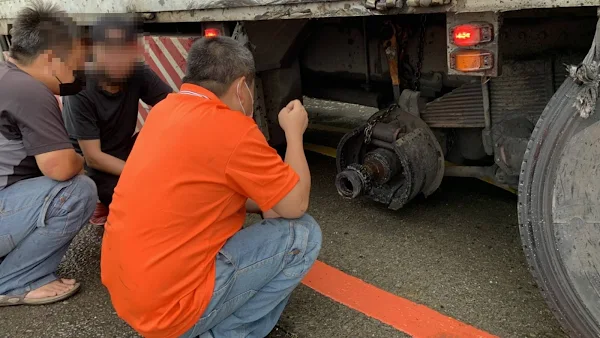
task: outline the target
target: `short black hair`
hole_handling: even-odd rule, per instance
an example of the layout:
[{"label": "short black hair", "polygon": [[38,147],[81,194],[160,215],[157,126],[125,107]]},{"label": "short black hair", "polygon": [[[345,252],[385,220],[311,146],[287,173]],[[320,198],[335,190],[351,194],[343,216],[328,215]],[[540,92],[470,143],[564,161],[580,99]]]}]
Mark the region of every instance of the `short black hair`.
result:
[{"label": "short black hair", "polygon": [[45,51],[52,50],[58,57],[63,58],[67,56],[72,50],[74,45],[74,40],[79,40],[81,37],[81,30],[73,20],[64,12],[57,5],[39,0],[33,0],[30,5],[19,12],[10,31],[11,38],[10,57],[24,64],[29,64]]},{"label": "short black hair", "polygon": [[247,77],[248,85],[251,85],[255,77],[255,67],[253,55],[249,49],[240,42],[232,38],[220,36],[218,37],[201,38],[194,42],[188,53],[187,66],[187,70],[182,82],[199,85],[209,90],[218,96],[225,94],[228,89],[235,80],[243,76]]},{"label": "short black hair", "polygon": [[[121,45],[125,43],[131,43],[137,41],[138,36],[143,32],[143,22],[140,16],[133,14],[121,14],[119,15],[109,14],[98,19],[98,20],[92,28],[92,40],[94,44],[101,43]],[[111,30],[117,30],[122,32],[121,37],[117,39],[110,37],[108,33]]]}]

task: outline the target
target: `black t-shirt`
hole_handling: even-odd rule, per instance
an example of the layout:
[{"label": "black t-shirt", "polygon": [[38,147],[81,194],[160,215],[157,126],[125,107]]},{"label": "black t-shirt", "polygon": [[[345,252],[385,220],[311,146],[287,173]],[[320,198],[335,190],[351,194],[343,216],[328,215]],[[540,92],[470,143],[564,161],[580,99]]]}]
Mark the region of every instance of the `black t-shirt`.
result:
[{"label": "black t-shirt", "polygon": [[[86,85],[86,89],[74,96],[67,96],[63,98],[63,116],[68,133],[77,151],[81,153],[77,140],[100,140],[102,152],[126,160],[133,146],[133,141],[132,137],[135,132],[137,121],[139,99],[151,107],[156,104],[172,92],[172,88],[161,80],[148,66],[144,65],[137,68],[121,91],[115,94],[107,92],[100,88],[96,79],[88,78]],[[87,168],[89,172],[94,170]]]},{"label": "black t-shirt", "polygon": [[72,149],[63,121],[57,99],[48,87],[11,63],[0,63],[0,190],[5,188],[21,180],[42,176],[34,156],[41,154],[64,149]]}]

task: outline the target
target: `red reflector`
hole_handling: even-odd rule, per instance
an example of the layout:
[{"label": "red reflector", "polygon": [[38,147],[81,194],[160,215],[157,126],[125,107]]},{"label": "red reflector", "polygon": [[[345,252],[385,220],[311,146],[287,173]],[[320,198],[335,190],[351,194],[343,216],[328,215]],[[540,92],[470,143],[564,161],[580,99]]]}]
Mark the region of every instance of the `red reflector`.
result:
[{"label": "red reflector", "polygon": [[221,35],[221,33],[219,29],[215,28],[207,28],[209,29],[205,29],[204,34],[205,37],[216,37]]},{"label": "red reflector", "polygon": [[453,44],[462,47],[474,46],[483,43],[491,42],[493,39],[493,26],[489,24],[484,23],[476,24],[467,24],[459,25],[453,28],[451,35]]}]

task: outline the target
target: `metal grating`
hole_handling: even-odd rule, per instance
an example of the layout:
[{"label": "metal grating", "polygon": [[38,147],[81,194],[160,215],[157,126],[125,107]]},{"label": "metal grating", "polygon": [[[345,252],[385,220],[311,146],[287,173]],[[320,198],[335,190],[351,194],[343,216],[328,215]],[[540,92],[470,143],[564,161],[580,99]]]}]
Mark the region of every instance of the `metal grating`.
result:
[{"label": "metal grating", "polygon": [[[525,116],[535,124],[554,93],[567,77],[566,64],[577,64],[583,59],[583,55],[569,55],[540,60],[522,61],[507,61],[503,63],[503,71],[500,77],[492,78],[489,83],[490,93],[490,106],[493,125],[512,118]],[[483,99],[481,86],[478,82],[463,85],[450,93],[427,104],[426,111],[422,113],[421,117],[431,128],[485,128],[485,122],[483,112]]]},{"label": "metal grating", "polygon": [[549,60],[517,61],[508,61],[503,64],[503,72],[501,77],[490,79],[490,104],[492,119],[492,124],[496,124],[508,119],[520,116],[525,116],[535,123],[544,109],[554,92],[554,83],[552,62]]},{"label": "metal grating", "polygon": [[479,82],[466,84],[439,98],[427,104],[426,110],[421,113],[421,117],[431,128],[483,128],[485,125],[483,110],[483,97],[481,87]]}]

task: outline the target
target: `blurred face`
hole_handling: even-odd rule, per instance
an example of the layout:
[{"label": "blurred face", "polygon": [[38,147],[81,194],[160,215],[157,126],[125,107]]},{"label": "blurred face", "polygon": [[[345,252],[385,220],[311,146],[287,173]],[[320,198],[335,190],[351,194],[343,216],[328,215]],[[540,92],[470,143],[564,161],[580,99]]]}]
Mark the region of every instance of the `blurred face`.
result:
[{"label": "blurred face", "polygon": [[84,45],[79,41],[75,41],[71,52],[66,55],[59,56],[59,53],[52,51],[46,51],[41,57],[44,63],[43,67],[44,81],[45,83],[49,84],[51,90],[57,95],[61,94],[59,89],[61,84],[66,84],[75,82],[75,73],[84,69],[86,50]]},{"label": "blurred face", "polygon": [[72,83],[75,77],[74,72],[78,70],[83,70],[85,61],[85,47],[79,42],[75,42],[72,52],[62,59],[52,52],[49,52],[50,60],[50,68],[52,75],[59,79],[62,83]]},{"label": "blurred face", "polygon": [[109,29],[107,42],[98,44],[94,48],[94,57],[95,67],[101,74],[109,84],[115,84],[122,83],[130,77],[143,54],[143,49],[138,41],[125,41],[119,37],[119,31],[110,32]]}]

